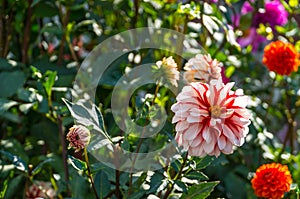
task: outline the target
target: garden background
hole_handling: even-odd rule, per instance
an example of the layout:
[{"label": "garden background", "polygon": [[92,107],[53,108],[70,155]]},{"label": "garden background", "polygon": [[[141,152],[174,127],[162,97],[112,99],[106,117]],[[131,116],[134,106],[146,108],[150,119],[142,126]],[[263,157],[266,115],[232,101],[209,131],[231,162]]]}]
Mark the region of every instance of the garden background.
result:
[{"label": "garden background", "polygon": [[[300,172],[299,138],[300,74],[297,66],[291,73],[283,74],[275,70],[269,70],[263,62],[264,49],[270,42],[280,40],[294,46],[298,53],[300,49],[299,35],[300,15],[300,7],[297,0],[256,1],[220,0],[193,1],[159,0],[38,0],[1,0],[0,23],[0,181],[0,198],[33,198],[38,196],[48,198],[223,198],[257,198],[251,182],[257,168],[264,164],[276,162],[288,166],[292,179],[289,192],[285,194],[284,198],[299,198]],[[84,149],[76,150],[68,148],[69,142],[66,138],[68,131],[74,124],[74,112],[71,116],[72,98],[78,91],[73,87],[73,83],[82,63],[92,50],[108,38],[121,32],[141,27],[164,28],[179,32],[199,44],[201,52],[207,54],[222,63],[224,82],[235,82],[234,90],[240,87],[249,98],[247,107],[251,113],[251,123],[243,145],[235,148],[233,153],[226,155],[221,153],[218,157],[208,155],[204,157],[190,156],[185,152],[181,153],[169,164],[162,164],[162,169],[146,172],[127,172],[116,170],[98,160]],[[147,125],[155,112],[151,112],[153,104],[165,110],[167,120],[160,134],[154,138],[142,140],[133,133],[124,135],[114,120],[111,108],[111,97],[117,81],[127,72],[143,63],[155,63],[163,58],[172,55],[177,63],[178,69],[182,71],[187,61],[179,56],[155,49],[138,49],[122,56],[112,63],[107,72],[99,82],[93,104],[100,123],[101,132],[113,139],[115,147],[138,152],[148,152],[153,144],[164,146],[176,135],[175,126],[172,122],[173,113],[170,108],[176,101],[176,95],[163,85],[159,87],[153,83],[139,87],[131,99],[128,113],[133,121],[141,125]],[[289,63],[282,63],[277,67],[289,67]],[[183,48],[183,44],[173,43],[176,48]],[[90,160],[87,165],[87,154]]]}]

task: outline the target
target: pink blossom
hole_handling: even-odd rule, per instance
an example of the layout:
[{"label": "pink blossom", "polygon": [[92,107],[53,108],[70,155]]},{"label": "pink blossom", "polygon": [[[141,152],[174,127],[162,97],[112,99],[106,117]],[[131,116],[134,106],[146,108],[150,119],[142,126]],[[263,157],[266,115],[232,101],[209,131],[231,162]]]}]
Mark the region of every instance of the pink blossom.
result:
[{"label": "pink blossom", "polygon": [[[288,21],[288,13],[285,9],[280,0],[276,0],[272,1],[266,0],[264,7],[264,9],[259,9],[258,12],[254,13],[254,17],[252,21],[253,22],[252,27],[254,27],[258,28],[260,23],[261,24],[269,24],[272,29],[273,27],[273,30],[276,25],[285,25]],[[251,4],[247,1],[243,4],[243,5],[241,9],[241,15],[246,15],[247,14],[251,12],[254,12],[254,9]],[[239,19],[240,15],[239,15],[232,17],[238,19]],[[254,0],[250,0],[250,2],[254,4],[255,2]],[[240,23],[236,23],[237,26]]]},{"label": "pink blossom", "polygon": [[269,24],[271,28],[273,28],[277,25],[281,25],[279,26],[285,25],[288,21],[288,13],[285,9],[283,5],[281,4],[280,0],[276,0],[274,1],[269,1],[265,3],[265,8],[264,12],[258,12],[254,17],[253,21],[255,26],[258,27],[260,23],[267,24]]},{"label": "pink blossom", "polygon": [[49,182],[37,181],[29,187],[26,191],[26,199],[44,198],[48,198],[53,199],[55,197],[56,193],[56,192],[52,187],[51,183]]},{"label": "pink blossom", "polygon": [[248,126],[250,123],[250,114],[246,108],[248,97],[243,95],[243,90],[238,88],[235,92],[231,90],[234,85],[234,82],[223,84],[221,79],[213,80],[209,84],[200,82],[196,82],[184,87],[177,97],[177,102],[170,108],[175,114],[172,120],[173,123],[176,123],[176,134],[175,138],[179,146],[183,146],[184,149],[188,150],[189,155],[202,157],[206,155],[212,155],[219,156],[221,152],[225,154],[233,153],[233,146],[239,146],[243,145],[245,137],[249,130]]},{"label": "pink blossom", "polygon": [[251,28],[247,30],[243,36],[243,37],[238,38],[237,41],[239,43],[241,47],[248,47],[246,46],[251,45],[252,47],[252,51],[254,52],[258,50],[261,44],[267,41],[267,39],[263,36],[257,33],[256,28]]},{"label": "pink blossom", "polygon": [[70,142],[69,145],[70,148],[74,148],[76,149],[75,152],[81,151],[80,150],[85,148],[89,143],[90,139],[90,132],[85,126],[79,125],[73,125],[75,126],[71,127],[67,135],[67,140]]},{"label": "pink blossom", "polygon": [[192,58],[185,64],[184,69],[186,70],[184,73],[184,78],[188,83],[193,82],[197,82],[197,81],[209,83],[210,81],[214,79],[218,79],[222,78],[221,74],[221,70],[222,64],[215,59],[212,59],[210,55],[206,55],[198,54],[196,56]]}]

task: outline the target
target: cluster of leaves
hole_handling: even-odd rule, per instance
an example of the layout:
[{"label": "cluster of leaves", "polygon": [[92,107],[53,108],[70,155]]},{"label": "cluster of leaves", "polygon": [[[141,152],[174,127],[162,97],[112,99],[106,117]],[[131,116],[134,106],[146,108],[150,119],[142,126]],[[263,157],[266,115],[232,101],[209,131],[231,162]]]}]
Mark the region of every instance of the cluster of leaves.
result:
[{"label": "cluster of leaves", "polygon": [[[115,170],[90,156],[90,169],[93,176],[97,193],[100,198],[145,198],[151,195],[161,198],[215,198],[219,197],[234,198],[255,198],[250,182],[251,174],[262,163],[276,161],[288,164],[292,174],[296,190],[290,193],[291,197],[297,194],[296,184],[300,185],[299,172],[300,161],[297,125],[299,118],[299,71],[288,77],[277,76],[269,72],[261,63],[262,49],[253,54],[250,47],[241,50],[234,37],[251,23],[252,15],[242,16],[243,26],[232,28],[232,16],[239,12],[244,1],[193,1],[181,2],[173,0],[134,1],[66,0],[33,0],[23,1],[3,0],[0,15],[0,142],[0,198],[23,198],[29,186],[37,180],[51,182],[59,198],[94,198],[88,175],[88,168],[81,152],[66,151],[65,133],[73,123],[74,114],[70,113],[62,98],[70,99],[76,91],[71,87],[81,63],[90,51],[105,39],[115,34],[132,28],[143,27],[168,28],[188,35],[199,43],[205,51],[224,64],[226,76],[236,83],[238,87],[243,89],[252,99],[253,120],[244,146],[231,155],[215,158],[207,157],[203,158],[189,157],[183,154],[168,166],[154,172],[143,172],[131,174]],[[175,134],[171,121],[172,115],[170,108],[176,97],[165,87],[161,87],[155,97],[156,85],[148,85],[140,88],[131,99],[129,114],[136,123],[143,124],[147,123],[151,114],[151,102],[156,96],[155,103],[167,110],[168,118],[160,136],[153,140],[144,140],[139,147],[139,139],[133,135],[123,135],[114,121],[110,107],[112,91],[117,81],[125,72],[126,68],[135,68],[138,62],[128,60],[128,56],[122,56],[110,66],[106,76],[99,81],[95,105],[97,115],[105,125],[100,125],[103,131],[113,137],[123,136],[119,142],[121,147],[129,151],[147,152],[152,142],[166,144]],[[283,27],[277,27],[277,31],[270,39],[282,38],[296,45],[299,51],[299,25],[300,7],[296,1],[283,2],[289,13],[289,22]],[[142,63],[153,62],[162,58],[164,52],[142,49],[133,54],[139,56]],[[254,9],[258,10],[265,1],[259,1]],[[149,98],[143,99],[138,92],[148,94]],[[265,27],[261,29],[262,34],[270,34]]]}]

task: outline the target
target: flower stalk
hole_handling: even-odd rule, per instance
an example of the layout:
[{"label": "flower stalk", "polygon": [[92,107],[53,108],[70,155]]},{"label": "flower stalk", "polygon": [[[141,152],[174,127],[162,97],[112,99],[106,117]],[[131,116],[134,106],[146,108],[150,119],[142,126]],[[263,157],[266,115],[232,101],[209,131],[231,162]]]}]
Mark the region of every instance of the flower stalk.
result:
[{"label": "flower stalk", "polygon": [[84,155],[87,167],[88,176],[90,180],[94,194],[95,194],[96,199],[99,199],[98,193],[97,193],[93,178],[91,173],[89,161],[88,156],[87,150],[88,149],[84,148]]}]

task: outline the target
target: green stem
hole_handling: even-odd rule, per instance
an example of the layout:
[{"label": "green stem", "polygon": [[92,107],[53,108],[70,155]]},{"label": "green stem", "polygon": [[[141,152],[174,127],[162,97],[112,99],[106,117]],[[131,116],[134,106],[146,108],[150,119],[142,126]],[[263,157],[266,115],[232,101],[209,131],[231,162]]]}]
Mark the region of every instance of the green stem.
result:
[{"label": "green stem", "polygon": [[[187,160],[188,156],[188,152],[186,152],[186,154],[183,159],[183,162],[179,171],[175,177],[174,177],[173,181],[177,180],[182,176],[183,168],[185,167]],[[173,189],[174,185],[174,183],[172,183],[167,189],[167,190],[164,196],[163,195],[163,199],[167,199],[169,195],[170,195]]]},{"label": "green stem", "polygon": [[[138,153],[143,142],[145,140],[142,138],[140,138],[138,144],[138,145],[135,152],[137,154],[134,157],[130,170],[130,174],[129,187],[128,195],[130,195],[132,188],[132,178],[133,168],[137,158]],[[160,84],[160,82],[157,82],[157,83],[153,99],[152,100],[152,106],[154,105],[155,101],[156,98],[159,90]],[[146,128],[143,128],[143,133],[142,131],[141,137],[143,137],[143,136],[145,133]]]},{"label": "green stem", "polygon": [[64,46],[64,45],[66,41],[67,24],[68,24],[70,14],[70,10],[66,8],[67,12],[66,10],[66,14],[65,17],[62,10],[63,10],[61,3],[60,5],[59,3],[59,9],[62,25],[63,30],[64,30],[61,40],[59,50],[58,61],[58,65],[61,65],[63,60]]},{"label": "green stem", "polygon": [[62,119],[60,115],[58,113],[57,117],[57,121],[59,130],[60,139],[62,148],[62,154],[63,164],[64,168],[65,180],[67,187],[67,193],[69,197],[71,194],[69,188],[69,173],[67,159],[67,152],[66,148],[65,134],[63,128]]},{"label": "green stem", "polygon": [[88,176],[91,182],[93,191],[95,195],[96,199],[99,199],[99,197],[96,190],[93,178],[92,179],[92,174],[91,174],[89,161],[88,157],[87,150],[88,149],[84,148],[84,153],[85,159],[87,166]]},{"label": "green stem", "polygon": [[152,105],[153,106],[155,102],[155,100],[157,96],[159,90],[160,84],[160,82],[158,82],[156,86],[156,87],[154,95],[152,102],[151,106]]},{"label": "green stem", "polygon": [[268,108],[267,106],[266,112],[263,118],[266,120],[267,120],[267,117],[269,113],[269,107],[272,103],[273,97],[274,96],[275,84],[277,76],[277,74],[276,74],[272,82],[271,87],[271,92],[268,99],[267,104],[268,102]]},{"label": "green stem", "polygon": [[27,19],[24,32],[22,48],[22,63],[26,64],[28,60],[28,51],[30,38],[31,22],[31,18],[33,13],[33,9],[31,5],[33,1],[34,0],[29,0],[28,3],[28,7],[26,19],[27,17]]}]

